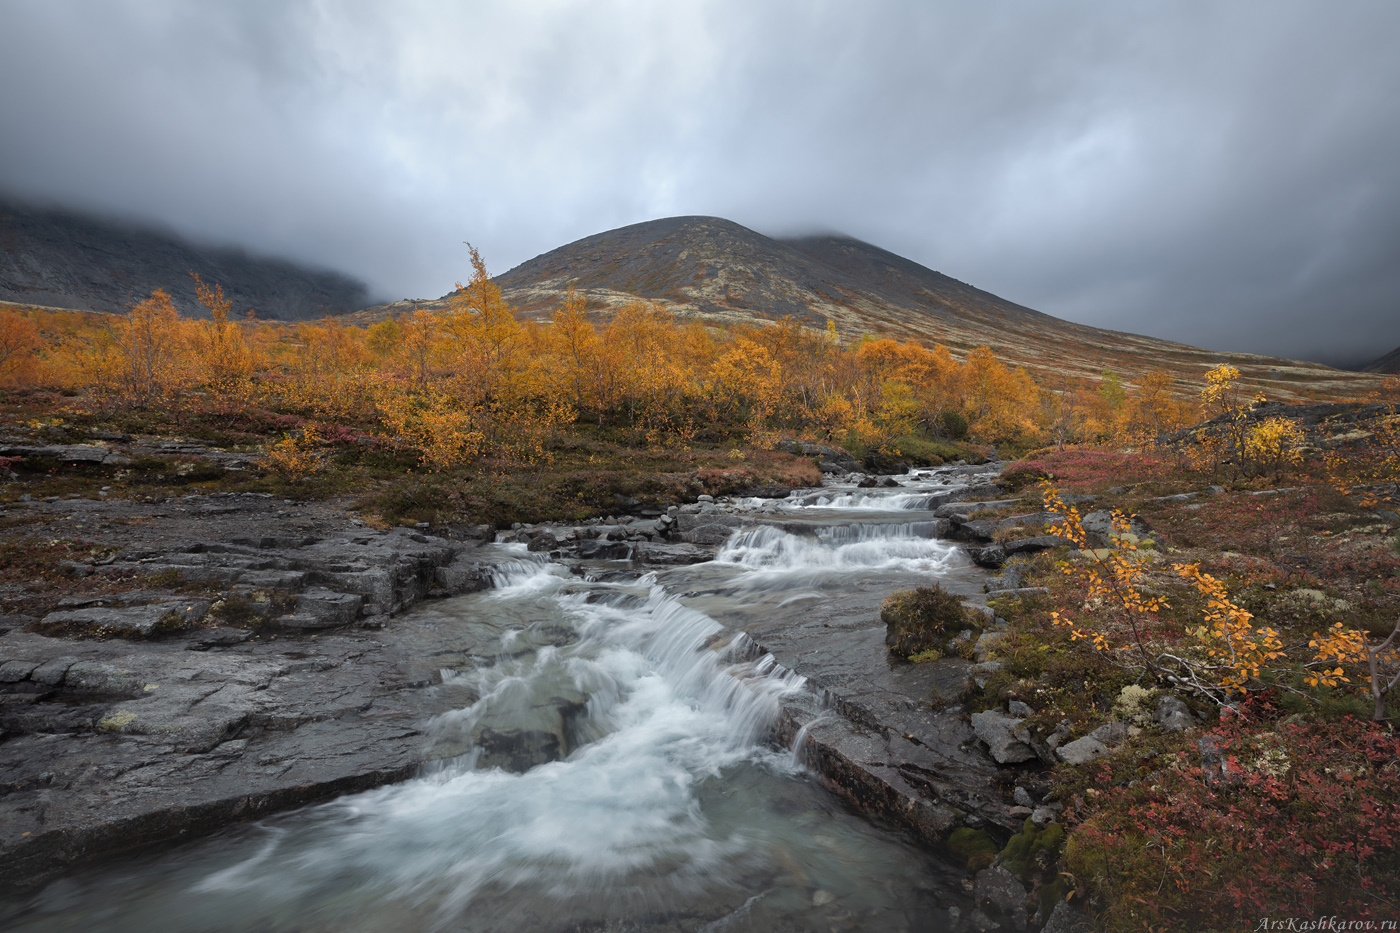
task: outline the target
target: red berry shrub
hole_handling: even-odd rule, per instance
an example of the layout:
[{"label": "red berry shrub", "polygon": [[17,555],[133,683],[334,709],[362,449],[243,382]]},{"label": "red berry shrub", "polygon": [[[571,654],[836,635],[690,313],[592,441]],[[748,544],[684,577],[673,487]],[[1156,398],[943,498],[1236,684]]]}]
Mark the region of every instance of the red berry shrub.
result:
[{"label": "red berry shrub", "polygon": [[[1255,929],[1262,918],[1336,916],[1347,920],[1396,918],[1400,904],[1400,738],[1377,724],[1353,718],[1306,724],[1286,720],[1270,724],[1234,716],[1201,739],[1195,750],[1168,757],[1168,764],[1129,785],[1090,792],[1066,848],[1067,867],[1111,930],[1212,929]],[[1107,763],[1102,777],[1113,780]]]}]

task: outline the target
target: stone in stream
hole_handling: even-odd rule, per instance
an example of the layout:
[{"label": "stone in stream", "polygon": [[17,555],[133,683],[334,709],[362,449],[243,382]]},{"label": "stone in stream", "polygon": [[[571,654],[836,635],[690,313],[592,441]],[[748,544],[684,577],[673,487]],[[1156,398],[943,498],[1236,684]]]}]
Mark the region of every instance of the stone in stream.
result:
[{"label": "stone in stream", "polygon": [[624,542],[594,539],[579,541],[577,552],[580,559],[626,559],[629,552],[629,546]]},{"label": "stone in stream", "polygon": [[647,543],[637,545],[632,555],[632,560],[645,564],[662,566],[695,564],[713,559],[714,554],[711,550],[689,543],[667,544]]},{"label": "stone in stream", "polygon": [[1004,547],[995,544],[989,546],[968,548],[967,553],[974,563],[981,567],[988,569],[999,569],[1008,557],[1007,553]]}]

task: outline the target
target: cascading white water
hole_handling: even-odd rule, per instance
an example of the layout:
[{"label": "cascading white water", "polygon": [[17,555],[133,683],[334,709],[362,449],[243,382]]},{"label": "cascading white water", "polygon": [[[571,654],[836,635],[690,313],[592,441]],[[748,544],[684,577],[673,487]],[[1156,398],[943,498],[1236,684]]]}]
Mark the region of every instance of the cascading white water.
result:
[{"label": "cascading white water", "polygon": [[763,526],[736,534],[723,547],[715,559],[716,563],[737,565],[749,571],[752,577],[792,576],[850,572],[893,571],[940,573],[961,559],[955,547],[931,537],[932,525],[926,522],[881,525],[865,524],[829,527],[812,536],[796,535],[775,526]]}]

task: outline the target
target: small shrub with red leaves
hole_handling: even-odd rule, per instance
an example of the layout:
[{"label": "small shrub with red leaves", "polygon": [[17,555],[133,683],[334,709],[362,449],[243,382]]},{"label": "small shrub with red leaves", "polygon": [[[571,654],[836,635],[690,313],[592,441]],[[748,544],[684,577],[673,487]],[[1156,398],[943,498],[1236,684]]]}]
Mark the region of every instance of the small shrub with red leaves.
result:
[{"label": "small shrub with red leaves", "polygon": [[1065,859],[1069,871],[1107,930],[1187,930],[1255,929],[1262,918],[1336,916],[1350,920],[1393,919],[1400,914],[1400,739],[1388,728],[1352,717],[1316,724],[1233,716],[1186,749],[1163,754],[1152,760],[1152,770],[1127,783],[1109,762],[1098,765],[1078,799]]}]

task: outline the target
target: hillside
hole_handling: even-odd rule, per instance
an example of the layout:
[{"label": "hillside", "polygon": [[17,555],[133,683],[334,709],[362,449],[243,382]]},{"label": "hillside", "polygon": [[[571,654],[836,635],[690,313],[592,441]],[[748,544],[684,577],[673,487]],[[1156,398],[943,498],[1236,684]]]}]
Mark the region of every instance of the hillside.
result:
[{"label": "hillside", "polygon": [[[542,254],[496,277],[506,299],[525,315],[545,319],[559,307],[570,285],[583,294],[591,310],[606,313],[640,297],[675,314],[731,323],[771,321],[788,314],[822,328],[830,320],[846,338],[869,334],[941,343],[958,353],[986,344],[1003,357],[1050,378],[1096,376],[1106,368],[1131,376],[1160,366],[1178,375],[1183,392],[1196,385],[1202,372],[1224,361],[1238,367],[1247,381],[1280,398],[1366,393],[1376,379],[1318,364],[1243,353],[1222,353],[1167,341],[1076,324],[1018,305],[870,244],[837,235],[776,240],[721,218],[690,216],[649,221],[593,235]],[[359,320],[373,320],[419,307],[445,308],[445,298],[432,301],[377,306],[354,316]]]},{"label": "hillside", "polygon": [[1362,372],[1382,374],[1395,374],[1400,373],[1400,346],[1362,367]]},{"label": "hillside", "polygon": [[221,284],[237,314],[252,308],[264,319],[300,320],[353,311],[367,304],[366,285],[337,272],[305,268],[287,261],[251,256],[239,250],[198,246],[172,235],[128,224],[56,209],[43,209],[0,200],[0,302],[121,313],[159,287],[168,291],[183,314],[201,313],[189,271],[197,273],[207,282]]}]

